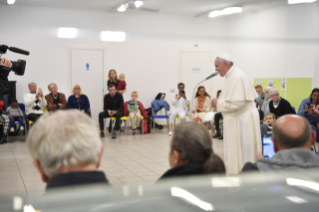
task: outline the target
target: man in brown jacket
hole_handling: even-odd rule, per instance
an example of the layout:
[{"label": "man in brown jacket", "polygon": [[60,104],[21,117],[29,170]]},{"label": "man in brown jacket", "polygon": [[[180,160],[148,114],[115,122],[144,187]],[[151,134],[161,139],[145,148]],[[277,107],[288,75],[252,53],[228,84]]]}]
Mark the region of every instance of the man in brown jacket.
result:
[{"label": "man in brown jacket", "polygon": [[67,103],[65,95],[62,93],[60,93],[59,94],[57,85],[54,83],[50,83],[52,84],[49,84],[48,88],[51,93],[45,96],[45,98],[47,102],[47,107],[48,111],[62,110],[67,108]]}]

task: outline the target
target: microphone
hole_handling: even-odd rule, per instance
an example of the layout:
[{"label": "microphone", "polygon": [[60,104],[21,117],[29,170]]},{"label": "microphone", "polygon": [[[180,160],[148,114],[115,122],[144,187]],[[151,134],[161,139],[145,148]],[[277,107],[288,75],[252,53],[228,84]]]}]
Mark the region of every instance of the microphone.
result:
[{"label": "microphone", "polygon": [[216,72],[206,78],[206,80],[208,80],[218,75],[220,73],[216,71]]},{"label": "microphone", "polygon": [[31,54],[27,51],[14,47],[9,47],[9,50],[15,53],[26,55],[27,55]]}]

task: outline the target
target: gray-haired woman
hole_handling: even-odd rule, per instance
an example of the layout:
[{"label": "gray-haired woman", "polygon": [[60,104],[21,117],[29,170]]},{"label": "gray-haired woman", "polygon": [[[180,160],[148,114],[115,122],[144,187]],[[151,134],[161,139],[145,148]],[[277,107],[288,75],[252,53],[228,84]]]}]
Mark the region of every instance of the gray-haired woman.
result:
[{"label": "gray-haired woman", "polygon": [[296,114],[296,113],[293,109],[288,101],[280,97],[279,92],[277,89],[273,89],[269,91],[270,98],[272,99],[269,103],[269,109],[271,113],[275,114],[276,118],[288,114]]},{"label": "gray-haired woman", "polygon": [[213,152],[212,145],[212,140],[208,130],[204,125],[199,123],[193,122],[185,122],[176,126],[174,130],[173,135],[170,146],[169,159],[170,168],[160,179],[171,177],[187,176],[208,174],[219,173],[225,173],[225,167],[224,163],[220,157]]}]

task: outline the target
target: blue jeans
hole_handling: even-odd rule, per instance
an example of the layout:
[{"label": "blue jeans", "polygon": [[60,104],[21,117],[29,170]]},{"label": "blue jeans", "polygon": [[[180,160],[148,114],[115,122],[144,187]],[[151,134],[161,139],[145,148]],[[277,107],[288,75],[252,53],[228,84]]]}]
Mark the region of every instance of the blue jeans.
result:
[{"label": "blue jeans", "polygon": [[12,116],[10,119],[10,124],[11,128],[14,127],[15,123],[15,121],[18,121],[21,127],[22,125],[23,127],[23,118],[21,117],[13,118]]},{"label": "blue jeans", "polygon": [[315,131],[317,135],[316,140],[318,143],[319,141],[319,128],[312,125],[311,126],[313,131]]}]

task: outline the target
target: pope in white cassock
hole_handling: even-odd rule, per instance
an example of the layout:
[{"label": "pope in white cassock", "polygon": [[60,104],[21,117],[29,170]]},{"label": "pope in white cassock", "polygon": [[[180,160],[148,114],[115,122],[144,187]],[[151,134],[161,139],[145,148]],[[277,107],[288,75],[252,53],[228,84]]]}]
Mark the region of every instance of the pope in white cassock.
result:
[{"label": "pope in white cassock", "polygon": [[217,104],[217,110],[222,113],[223,117],[224,131],[224,158],[228,174],[235,174],[239,173],[246,162],[255,162],[256,153],[262,150],[259,113],[255,105],[254,101],[258,96],[252,83],[244,72],[235,66],[231,58],[228,54],[222,54],[216,58],[215,63],[216,71],[218,71],[221,76],[226,78],[225,83],[222,89],[222,92],[218,100],[213,98],[212,105],[214,108]]}]

